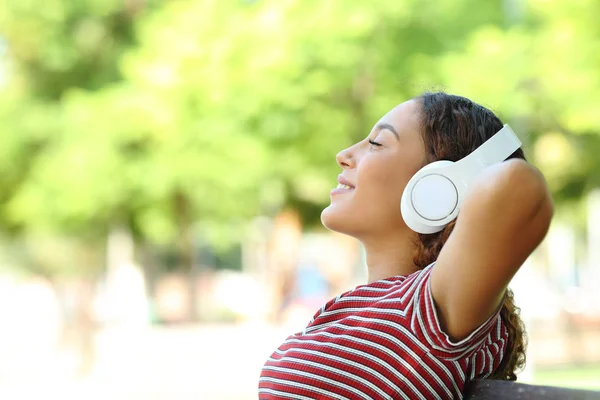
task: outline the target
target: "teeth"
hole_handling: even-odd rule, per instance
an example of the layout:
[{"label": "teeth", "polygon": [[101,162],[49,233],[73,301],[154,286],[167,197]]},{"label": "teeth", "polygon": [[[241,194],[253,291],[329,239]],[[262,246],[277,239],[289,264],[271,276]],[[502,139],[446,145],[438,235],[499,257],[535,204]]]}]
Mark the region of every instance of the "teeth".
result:
[{"label": "teeth", "polygon": [[339,189],[352,190],[353,188],[347,185],[342,184],[338,184],[337,188]]}]

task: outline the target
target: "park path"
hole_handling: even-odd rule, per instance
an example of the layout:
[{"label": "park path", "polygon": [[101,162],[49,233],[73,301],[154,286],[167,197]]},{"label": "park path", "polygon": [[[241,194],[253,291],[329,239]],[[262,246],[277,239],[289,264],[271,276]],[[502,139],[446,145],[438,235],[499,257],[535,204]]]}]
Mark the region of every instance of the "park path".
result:
[{"label": "park path", "polygon": [[96,336],[96,358],[88,377],[76,379],[61,373],[60,369],[66,369],[69,363],[64,356],[46,354],[35,362],[20,366],[20,373],[14,369],[10,376],[0,375],[0,398],[14,400],[45,399],[162,400],[185,400],[189,399],[216,400],[237,400],[256,399],[259,373],[264,361],[289,333],[289,329],[262,324],[246,324],[242,325],[213,325],[141,328],[131,329],[105,329]]}]

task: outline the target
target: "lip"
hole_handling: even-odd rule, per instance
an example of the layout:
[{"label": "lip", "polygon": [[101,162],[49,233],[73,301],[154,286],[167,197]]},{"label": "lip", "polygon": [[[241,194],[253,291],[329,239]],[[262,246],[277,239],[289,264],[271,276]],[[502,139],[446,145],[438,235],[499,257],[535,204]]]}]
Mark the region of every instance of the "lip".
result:
[{"label": "lip", "polygon": [[355,188],[355,186],[341,175],[338,175],[338,176],[337,180],[339,184],[347,185],[353,189]]},{"label": "lip", "polygon": [[331,196],[339,194],[346,193],[353,191],[356,187],[341,175],[339,175],[337,181],[341,184],[351,187],[351,189],[335,188],[332,189],[330,193]]}]

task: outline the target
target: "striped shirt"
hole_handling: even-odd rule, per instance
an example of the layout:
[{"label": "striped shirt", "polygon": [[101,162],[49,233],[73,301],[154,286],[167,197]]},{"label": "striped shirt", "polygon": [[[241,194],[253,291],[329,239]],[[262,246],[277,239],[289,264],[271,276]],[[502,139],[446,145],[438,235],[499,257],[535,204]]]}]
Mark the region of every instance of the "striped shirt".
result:
[{"label": "striped shirt", "polygon": [[508,339],[508,331],[500,316],[500,309],[465,339],[454,342],[443,332],[436,314],[430,288],[431,265],[410,275],[397,276],[359,286],[327,302],[316,314],[303,331],[289,336],[279,348],[274,351],[263,367],[259,382],[259,400],[283,399],[462,399],[465,383],[472,379],[488,377],[499,365],[502,360]]}]

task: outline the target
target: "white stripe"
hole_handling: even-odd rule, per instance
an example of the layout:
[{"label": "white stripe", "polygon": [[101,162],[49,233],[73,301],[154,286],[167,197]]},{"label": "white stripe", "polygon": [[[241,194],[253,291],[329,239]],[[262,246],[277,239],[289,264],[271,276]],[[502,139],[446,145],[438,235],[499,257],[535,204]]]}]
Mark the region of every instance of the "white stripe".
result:
[{"label": "white stripe", "polygon": [[[428,357],[435,362],[438,367],[444,371],[452,383],[456,391],[460,393],[460,390],[454,381],[454,376],[444,364],[429,352],[429,348],[416,337],[413,332],[409,331],[407,328],[400,324],[387,320],[375,318],[358,316],[348,316],[347,320],[354,320],[358,321],[384,325],[398,330],[415,344],[423,351],[427,353]],[[340,323],[340,321],[336,321],[332,326],[335,325],[346,328],[354,328]],[[399,341],[400,345],[403,349],[408,350],[412,353],[412,349],[409,347],[405,347],[403,342]],[[431,371],[431,375],[438,376]],[[413,356],[415,358],[419,357]]]},{"label": "white stripe", "polygon": [[[344,313],[362,312],[362,311],[371,313],[389,315],[396,316],[404,318],[406,315],[405,310],[392,309],[372,307],[368,307],[354,308],[347,307],[339,310],[328,311],[324,313],[324,317],[337,314]],[[306,332],[311,332],[318,329],[323,328],[330,325],[334,322],[338,322],[337,321],[329,321],[325,323],[320,324],[307,327]]]},{"label": "white stripe", "polygon": [[[350,378],[370,388],[382,396],[388,395],[381,388],[369,381],[359,376],[349,373],[348,371],[340,370],[336,368],[316,362],[288,356],[284,356],[278,361],[286,361],[294,363],[306,365],[325,370],[341,376],[345,378]],[[297,375],[308,376],[318,380],[329,380],[329,378],[322,377],[301,370],[297,370]],[[296,370],[292,370],[288,368],[283,367],[265,366],[264,369],[274,369],[279,368],[287,370],[287,373],[294,374]],[[355,389],[344,384],[340,383],[340,386],[345,388],[350,391],[354,391]],[[327,382],[337,386],[337,381],[336,380],[331,382]],[[368,397],[364,392],[360,391],[359,392]]]},{"label": "white stripe", "polygon": [[390,288],[385,288],[367,287],[361,287],[363,288],[354,289],[353,292],[356,291],[356,292],[363,291],[377,292],[381,292],[385,291],[386,292],[390,290]]},{"label": "white stripe", "polygon": [[[358,327],[342,325],[347,331],[356,331],[368,333],[369,335],[376,336],[385,339],[390,342],[399,347],[416,361],[422,360],[412,349],[412,348],[398,338],[390,334],[366,327]],[[425,362],[420,364],[429,374],[447,393],[452,398],[452,394],[449,389],[440,378]],[[423,346],[414,336],[403,327],[401,327],[409,340],[418,345]],[[445,371],[451,380],[453,380],[451,373],[441,363],[437,365]],[[369,318],[362,318],[363,322],[365,320],[375,323]],[[338,337],[346,337],[346,335],[338,335]],[[422,347],[425,352],[427,349]],[[421,375],[417,374],[417,378]],[[360,319],[355,317],[354,319]]]},{"label": "white stripe", "polygon": [[397,372],[397,370],[385,361],[374,357],[368,353],[348,347],[333,343],[327,342],[321,342],[314,340],[290,340],[285,343],[294,342],[298,343],[303,342],[325,347],[331,347],[338,350],[352,354],[356,356],[362,357],[366,358],[375,363],[380,365],[385,368],[391,371],[395,371],[399,376],[403,376]]},{"label": "white stripe", "polygon": [[487,355],[483,350],[483,349],[478,352],[479,353],[482,355],[481,366],[480,370],[478,371],[478,375],[481,375],[483,372],[487,364],[486,359],[486,355]]},{"label": "white stripe", "polygon": [[[462,367],[460,364],[460,361],[452,361],[452,366],[453,364],[456,370],[459,374],[461,378],[462,382],[460,383],[464,383],[466,381],[466,377]],[[466,361],[465,370],[468,369],[469,364],[468,359]]]},{"label": "white stripe", "polygon": [[381,284],[389,284],[390,286],[395,284],[399,282],[403,282],[404,280],[405,279],[391,280],[387,280],[392,278],[394,277],[389,277],[391,278],[388,278],[373,282],[370,284],[376,284],[374,285]]},{"label": "white stripe", "polygon": [[[421,285],[423,281],[427,278],[429,269],[425,268],[418,274],[416,274],[409,280],[406,281],[411,283],[406,285],[406,291],[401,298],[401,301],[406,301],[408,297],[414,298],[414,294]],[[410,282],[411,279],[414,282]]]},{"label": "white stripe", "polygon": [[[457,361],[450,362],[450,366],[454,367],[454,369],[458,374],[460,378],[460,382],[461,386],[465,386],[464,385],[466,378],[462,367],[458,361]],[[455,379],[453,377],[451,380],[456,391],[459,395],[462,395],[462,391],[458,389],[457,383]]]},{"label": "white stripe", "polygon": [[343,400],[341,399],[347,400],[351,400],[347,398],[340,395],[320,388],[315,386],[300,383],[276,378],[266,377],[260,377],[259,381],[275,383],[304,389],[321,394],[329,396],[333,398]]},{"label": "white stripe", "polygon": [[475,371],[477,364],[476,365],[477,355],[479,353],[475,353],[472,358],[471,368],[470,369],[471,371],[470,376],[470,380],[473,380],[475,376]]},{"label": "white stripe", "polygon": [[359,311],[372,312],[380,312],[386,314],[396,315],[402,317],[406,316],[405,310],[394,308],[389,308],[367,307],[359,307],[361,308],[353,307],[346,307],[334,310],[330,310],[323,313],[322,317],[338,314],[345,312],[355,312]]},{"label": "white stripe", "polygon": [[284,392],[276,390],[265,388],[259,388],[259,394],[263,393],[268,394],[276,395],[281,397],[285,397],[294,399],[303,400],[314,400],[314,398],[310,397],[311,398],[308,397],[296,394],[291,394]]},{"label": "white stripe", "polygon": [[325,308],[328,302],[324,304],[323,305],[320,309],[318,313],[315,313],[311,319],[308,324],[309,325],[314,322],[317,318],[319,318],[321,314],[325,311]]},{"label": "white stripe", "polygon": [[500,318],[498,318],[498,320],[496,332],[497,338],[501,338],[501,333],[502,319]]},{"label": "white stripe", "polygon": [[[439,368],[444,371],[452,383],[457,392],[461,392],[460,391],[454,380],[454,376],[446,366],[436,357],[429,352],[430,350],[427,346],[416,337],[414,333],[410,331],[403,326],[394,322],[383,319],[355,316],[350,316],[346,319],[368,322],[377,323],[398,329],[403,334],[424,351],[426,352],[430,360],[434,361]],[[438,377],[434,372],[429,370],[433,376]],[[404,343],[400,341],[402,347],[404,348]],[[412,349],[408,348],[407,347],[412,353]],[[417,356],[412,358],[418,358]]]},{"label": "white stripe", "polygon": [[[413,366],[397,354],[389,349],[377,343],[371,342],[367,340],[358,338],[344,334],[340,335],[327,332],[319,332],[314,335],[320,335],[337,338],[345,338],[351,342],[355,342],[370,347],[376,348],[385,353],[400,363],[408,370],[437,398],[439,397],[435,391],[430,385],[413,367]],[[419,397],[425,399],[409,380],[404,381],[408,384],[415,393],[419,394]],[[311,340],[305,342],[310,342],[319,345],[335,345],[332,343],[325,343]],[[367,359],[373,359],[372,355],[367,355],[367,353],[362,352]],[[349,348],[348,347],[337,344],[333,347]],[[405,377],[400,374],[400,378]],[[379,359],[380,361],[384,362],[383,360]]]},{"label": "white stripe", "polygon": [[[429,334],[433,327],[426,325],[423,319],[422,312],[421,314],[419,304],[420,300],[418,295],[415,301],[415,309],[413,315],[416,319],[429,345],[432,349],[441,351],[445,353],[453,353],[460,352],[461,349],[446,349],[436,345]],[[451,361],[455,361],[461,358],[460,354],[459,356],[453,357],[444,357]],[[415,318],[411,318],[411,329],[416,332],[416,328],[414,324]]]},{"label": "white stripe", "polygon": [[412,303],[408,302],[407,304],[407,300],[403,296],[401,297],[385,298],[383,296],[379,302],[381,303],[392,303],[404,306],[404,310],[408,309]]},{"label": "white stripe", "polygon": [[390,290],[390,288],[384,289],[382,293],[378,296],[364,296],[365,293],[360,293],[360,291],[356,291],[356,293],[347,295],[340,299],[340,301],[349,301],[353,299],[360,300],[364,300],[382,301],[391,302],[389,301],[401,302],[402,296],[397,296],[403,291],[404,287],[400,287],[399,290]]},{"label": "white stripe", "polygon": [[505,355],[505,347],[506,343],[504,339],[502,339],[504,338],[500,339],[500,350],[498,353],[500,358],[500,362],[501,362]]},{"label": "white stripe", "polygon": [[[359,357],[366,358],[388,370],[398,377],[401,381],[405,381],[406,377],[401,374],[393,367],[385,361],[378,358],[376,358],[369,354],[352,348],[340,345],[334,343],[324,342],[320,342],[312,340],[304,340],[303,342],[320,345],[324,347],[331,347],[338,350],[352,354]],[[411,400],[401,389],[398,394],[402,395],[403,398],[407,400]],[[276,353],[283,353],[282,351],[276,350]],[[299,340],[294,340],[294,342],[302,342]],[[327,353],[318,351],[322,354],[329,354]],[[276,362],[278,359],[272,359]],[[292,350],[298,350],[296,349],[289,349]]]},{"label": "white stripe", "polygon": [[[360,293],[360,290],[357,290],[356,293],[349,294],[341,298],[337,303],[347,302],[352,301],[371,301],[375,302],[388,301],[394,301],[398,302],[399,298],[397,297],[397,290],[391,291],[390,292],[390,288],[381,289],[379,290],[385,292],[378,296],[364,296],[364,293]],[[387,298],[391,296],[396,296],[391,299]]]},{"label": "white stripe", "polygon": [[[400,392],[402,390],[390,380],[382,374],[374,369],[363,364],[324,352],[299,348],[297,349],[290,349],[296,352],[303,353],[318,357],[319,358],[325,358],[355,367],[361,369],[374,376],[393,389]],[[301,359],[289,356],[285,356],[282,352],[277,349],[275,353],[279,354],[283,357],[277,359],[270,357],[267,361],[277,362],[282,359],[293,360],[295,361]],[[321,368],[322,364],[318,364]],[[389,371],[391,372],[395,375],[393,371]]]},{"label": "white stripe", "polygon": [[[304,371],[298,370],[293,369],[285,367],[269,366],[264,366],[262,370],[269,370],[277,372],[300,376],[300,377],[307,378],[318,381],[324,382],[329,384],[346,390],[356,395],[364,398],[369,399],[368,395],[362,391],[346,384],[326,377]],[[380,394],[385,395],[387,394],[379,388],[375,387],[374,389]],[[338,371],[334,373],[339,374]]]},{"label": "white stripe", "polygon": [[[398,330],[404,335],[409,336],[412,342],[418,346],[421,350],[425,351],[429,351],[429,348],[419,340],[415,336],[414,332],[409,331],[407,328],[402,325],[395,322],[384,319],[360,316],[350,316],[345,319],[350,320],[354,320],[358,321],[384,325]],[[353,328],[347,325],[342,324],[339,320],[340,325],[344,327]]]},{"label": "white stripe", "polygon": [[[406,317],[406,311],[395,308],[390,308],[368,307],[345,307],[335,310],[325,311],[327,312],[323,313],[323,317],[327,317],[331,315],[340,314],[345,312],[350,313],[363,311],[373,313],[387,314],[402,317],[402,318]],[[317,325],[309,327],[313,328]]]},{"label": "white stripe", "polygon": [[352,301],[358,301],[356,302],[365,301],[377,302],[381,301],[384,296],[375,297],[359,296],[348,296],[344,297],[338,301],[338,305],[340,303]]},{"label": "white stripe", "polygon": [[[417,362],[422,359],[405,343],[398,338],[387,333],[365,327],[353,327],[344,325],[349,331],[353,330],[363,332],[386,339],[402,349],[402,350],[408,354]],[[446,390],[448,395],[452,396],[452,394],[440,378],[431,369],[425,362],[421,364],[430,375]],[[415,338],[413,334],[407,331],[402,327],[405,332],[406,338],[411,340],[414,344],[422,346],[421,342]]]},{"label": "white stripe", "polygon": [[[340,301],[349,301],[353,299],[360,300],[364,299],[365,300],[369,299],[375,301],[379,300],[380,301],[396,301],[400,300],[404,301],[411,291],[413,291],[414,281],[409,286],[405,283],[416,280],[421,274],[419,274],[404,280],[400,281],[394,281],[397,287],[373,288],[367,287],[354,289],[341,298]],[[353,296],[352,297],[351,293],[362,291],[360,290],[369,291],[374,291],[389,292],[379,297]],[[387,299],[385,298],[391,295],[396,295],[399,293],[403,293],[402,298]],[[390,291],[390,289],[398,289],[396,290]]]},{"label": "white stripe", "polygon": [[493,373],[494,371],[494,365],[493,358],[494,358],[489,348],[490,347],[486,347],[486,351],[489,357],[488,367],[488,371],[485,377],[487,377]]},{"label": "white stripe", "polygon": [[[429,348],[414,336],[414,333],[409,331],[406,327],[397,323],[387,320],[375,318],[358,316],[348,316],[347,320],[354,320],[358,321],[384,325],[398,330],[415,344],[423,351],[427,353],[428,358],[434,362],[448,377],[457,393],[461,392],[455,380],[454,376],[447,366],[429,352]],[[414,354],[411,348],[406,346],[402,341],[398,340],[397,342],[404,350]],[[343,327],[344,329],[349,328],[357,328],[341,324],[340,320],[330,325],[332,326]],[[425,364],[427,371],[439,381],[439,377]],[[372,331],[373,334],[378,334],[380,331]],[[441,383],[444,388],[447,388],[445,384]],[[412,357],[418,359],[416,355]],[[292,350],[299,350],[297,349],[289,349]]]},{"label": "white stripe", "polygon": [[[327,342],[320,342],[316,340],[304,340],[303,342],[305,342],[316,345],[319,347],[331,347],[337,350],[355,355],[356,356],[365,358],[395,373],[399,380],[400,380],[412,389],[415,393],[419,394],[419,392],[409,380],[395,368],[382,359],[375,357],[370,354],[363,351],[354,349],[351,347],[343,346],[339,344]],[[405,396],[404,392],[400,392],[403,396],[403,398],[410,400],[410,397]],[[301,342],[300,340],[294,340],[294,342]]]},{"label": "white stripe", "polygon": [[496,355],[498,355],[500,351],[499,350],[499,345],[498,347],[497,343],[492,343],[491,346],[493,346],[495,350]]},{"label": "white stripe", "polygon": [[[460,390],[454,377],[448,367],[438,359],[430,353],[428,351],[427,355],[429,359],[434,361],[437,366],[443,371],[444,371],[447,376],[452,384],[454,389],[457,393],[461,393],[461,390]],[[445,384],[444,387],[448,387]]]}]

